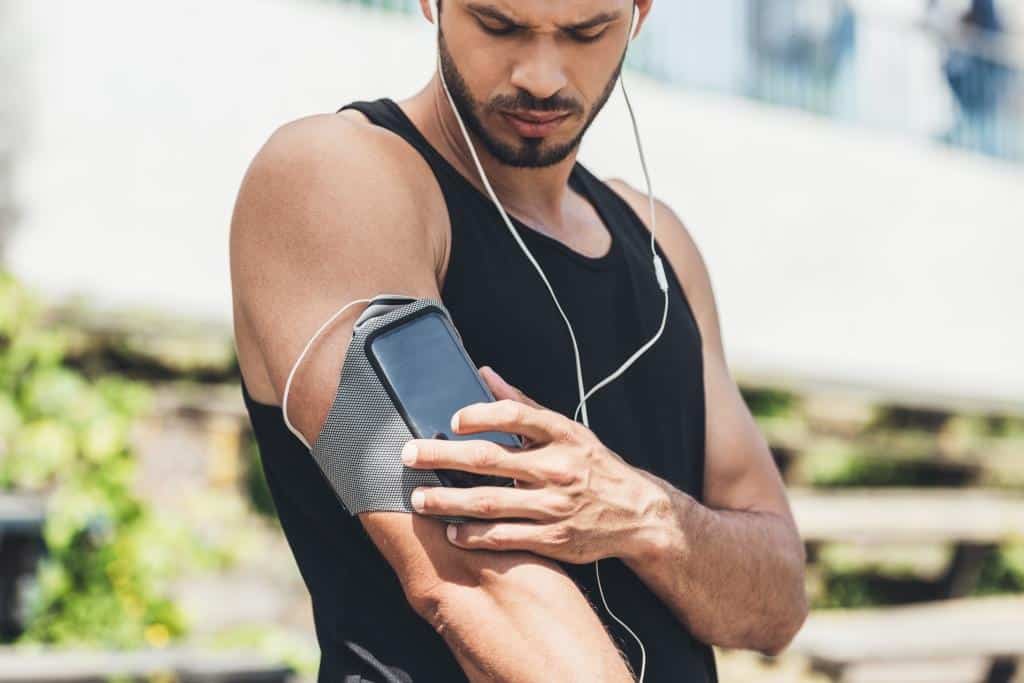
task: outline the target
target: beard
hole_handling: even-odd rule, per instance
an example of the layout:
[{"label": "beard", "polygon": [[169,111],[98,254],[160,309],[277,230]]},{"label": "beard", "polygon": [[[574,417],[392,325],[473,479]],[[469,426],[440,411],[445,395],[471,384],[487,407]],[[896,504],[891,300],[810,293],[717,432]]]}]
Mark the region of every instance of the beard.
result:
[{"label": "beard", "polygon": [[[585,133],[610,97],[623,65],[625,51],[597,101],[588,114],[584,124],[576,135],[567,142],[556,144],[548,143],[546,138],[520,138],[521,143],[517,145],[507,144],[493,135],[485,128],[477,114],[478,106],[449,52],[442,32],[439,37],[439,51],[443,76],[459,115],[468,129],[480,140],[491,155],[503,164],[514,167],[541,168],[561,162],[577,149]],[[577,112],[580,108],[576,102],[555,97],[546,101],[535,100],[525,91],[520,90],[519,96],[498,97],[487,105],[480,105],[479,108],[496,112],[500,109],[516,110],[525,109],[541,111],[562,111]]]}]

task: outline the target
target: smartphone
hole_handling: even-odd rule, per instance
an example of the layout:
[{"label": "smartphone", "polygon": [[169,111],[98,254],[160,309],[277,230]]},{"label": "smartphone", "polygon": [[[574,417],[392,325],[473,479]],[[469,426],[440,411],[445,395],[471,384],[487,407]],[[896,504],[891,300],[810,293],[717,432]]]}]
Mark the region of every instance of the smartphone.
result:
[{"label": "smartphone", "polygon": [[[456,411],[470,404],[495,400],[464,347],[458,333],[442,310],[435,306],[426,306],[407,317],[381,327],[367,335],[365,342],[366,356],[415,438],[460,440],[485,439],[508,447],[521,448],[524,444],[518,435],[505,432],[484,432],[460,435],[451,433],[450,420]],[[435,473],[444,485],[462,488],[476,486],[514,486],[512,478],[447,469],[436,469]]]}]

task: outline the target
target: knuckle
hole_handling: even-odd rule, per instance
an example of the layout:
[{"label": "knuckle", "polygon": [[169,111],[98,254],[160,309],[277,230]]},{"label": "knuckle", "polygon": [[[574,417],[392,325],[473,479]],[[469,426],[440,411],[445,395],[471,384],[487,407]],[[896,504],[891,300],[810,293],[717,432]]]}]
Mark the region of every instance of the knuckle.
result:
[{"label": "knuckle", "polygon": [[501,399],[499,402],[501,419],[509,423],[517,423],[521,421],[523,416],[523,404],[517,401],[510,399]]},{"label": "knuckle", "polygon": [[476,446],[472,459],[472,464],[481,469],[491,468],[497,464],[500,456],[497,450],[496,446],[493,442],[481,440]]},{"label": "knuckle", "polygon": [[573,442],[579,439],[581,435],[581,426],[577,423],[554,411],[548,411],[552,419],[557,421],[557,425],[555,429],[555,440],[561,442],[566,443]]},{"label": "knuckle", "polygon": [[557,486],[566,487],[576,486],[581,480],[581,474],[575,466],[570,458],[564,456],[553,460],[551,469],[548,475],[548,479]]},{"label": "knuckle", "polygon": [[565,548],[571,546],[574,540],[574,533],[570,526],[566,524],[553,525],[548,533],[548,543],[556,547]]},{"label": "knuckle", "polygon": [[572,515],[576,510],[576,503],[570,496],[562,495],[554,497],[548,505],[549,510],[553,513],[554,516],[563,517]]},{"label": "knuckle", "polygon": [[486,495],[481,495],[474,500],[473,507],[474,512],[482,516],[488,516],[494,513],[497,507],[497,501],[492,496]]}]

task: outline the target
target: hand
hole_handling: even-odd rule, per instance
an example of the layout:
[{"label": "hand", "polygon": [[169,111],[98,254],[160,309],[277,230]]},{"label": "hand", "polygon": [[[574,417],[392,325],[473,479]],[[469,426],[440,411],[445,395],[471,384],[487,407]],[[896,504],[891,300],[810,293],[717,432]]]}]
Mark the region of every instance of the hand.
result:
[{"label": "hand", "polygon": [[525,550],[570,563],[584,563],[610,556],[631,557],[645,553],[653,542],[653,517],[663,506],[666,496],[649,474],[626,463],[621,457],[603,445],[590,429],[555,411],[545,408],[502,379],[487,365],[480,372],[497,400],[465,406],[452,416],[452,429],[457,435],[493,431],[519,434],[528,446],[521,449],[508,447],[483,439],[462,440],[412,439],[403,449],[403,462],[410,467],[428,469],[449,469],[514,478],[517,487],[481,486],[468,488],[420,487],[413,492],[411,503],[418,512],[431,515],[454,515],[490,519],[513,519],[505,522],[467,522],[449,525],[449,540],[466,549]]}]

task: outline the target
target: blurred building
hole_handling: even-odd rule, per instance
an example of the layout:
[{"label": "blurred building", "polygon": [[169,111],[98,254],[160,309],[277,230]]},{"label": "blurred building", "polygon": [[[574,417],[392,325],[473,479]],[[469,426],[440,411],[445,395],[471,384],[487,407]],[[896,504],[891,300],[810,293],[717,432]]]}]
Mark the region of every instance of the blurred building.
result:
[{"label": "blurred building", "polygon": [[[1019,100],[1011,83],[1001,101],[995,154],[966,133],[952,136],[958,105],[942,69],[950,45],[934,14],[960,16],[965,6],[929,8],[925,1],[724,0],[720,2],[657,1],[625,70],[651,168],[654,191],[675,209],[698,240],[712,274],[733,367],[1018,402],[1024,394],[1023,323],[1010,304],[1024,298],[1018,255],[1024,250]],[[159,3],[108,0],[82,5],[54,0],[10,0],[1,6],[23,39],[15,59],[25,83],[10,92],[27,124],[15,138],[22,150],[7,182],[19,215],[6,263],[27,280],[60,297],[79,291],[100,305],[158,307],[225,321],[231,318],[226,237],[235,195],[247,164],[274,128],[291,119],[336,109],[350,99],[409,95],[429,77],[434,60],[410,58],[433,52],[432,28],[410,2],[401,13],[361,3],[282,0]],[[618,175],[644,187],[621,94],[617,90],[585,140],[579,159],[601,176]],[[1013,61],[1017,22],[1007,10],[1004,49]]]}]

